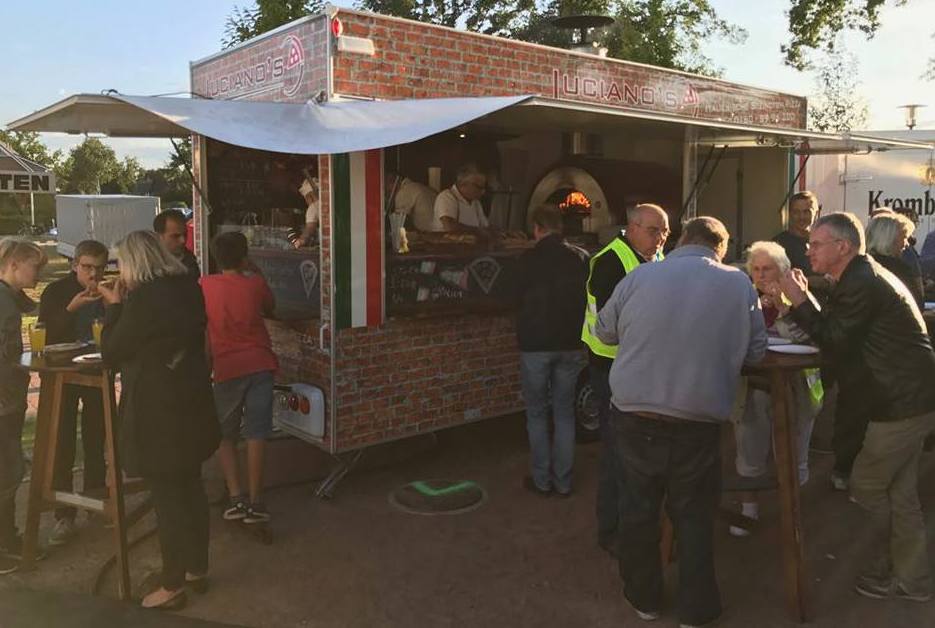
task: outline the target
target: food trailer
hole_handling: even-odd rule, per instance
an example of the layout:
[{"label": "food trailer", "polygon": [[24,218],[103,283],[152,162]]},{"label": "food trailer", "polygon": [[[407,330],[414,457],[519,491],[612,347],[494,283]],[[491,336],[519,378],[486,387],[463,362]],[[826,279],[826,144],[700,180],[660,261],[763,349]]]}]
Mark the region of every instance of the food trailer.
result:
[{"label": "food trailer", "polygon": [[[292,431],[334,455],[521,410],[519,363],[509,286],[510,271],[517,256],[530,247],[528,217],[536,205],[553,202],[563,209],[568,237],[594,251],[601,231],[613,233],[625,204],[643,200],[664,206],[675,229],[682,219],[701,214],[718,216],[733,234],[732,253],[737,258],[746,243],[774,236],[785,224],[785,204],[810,153],[874,150],[919,144],[901,140],[818,134],[805,130],[806,100],[801,97],[671,70],[330,6],[321,14],[301,19],[190,65],[192,98],[141,97],[116,94],[74,96],[12,123],[13,130],[99,132],[128,136],[193,136],[195,248],[205,271],[211,267],[208,243],[216,232],[232,229],[244,231],[281,307],[269,325],[284,382],[305,382],[323,391],[324,403],[320,428]],[[453,185],[456,168],[469,161],[478,164],[489,176],[484,203],[490,222],[507,233],[498,247],[461,233],[420,232],[394,212],[403,178],[437,192]],[[320,230],[315,246],[293,247],[290,234],[303,227],[306,202],[296,189],[311,179],[318,184]],[[396,240],[399,223],[407,227],[408,253]]]}]

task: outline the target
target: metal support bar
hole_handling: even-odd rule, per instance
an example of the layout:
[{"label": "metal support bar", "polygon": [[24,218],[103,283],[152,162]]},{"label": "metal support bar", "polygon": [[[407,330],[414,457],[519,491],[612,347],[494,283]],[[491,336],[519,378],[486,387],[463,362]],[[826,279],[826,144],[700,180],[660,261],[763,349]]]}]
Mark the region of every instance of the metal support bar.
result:
[{"label": "metal support bar", "polygon": [[795,187],[805,170],[805,168],[811,155],[807,153],[804,155],[804,159],[795,176],[791,182],[784,198],[777,211],[781,213],[791,197],[794,193]]},{"label": "metal support bar", "polygon": [[335,454],[333,457],[337,463],[330,473],[317,487],[314,494],[321,499],[331,499],[337,485],[358,463],[362,457],[365,450],[359,449],[347,455]]}]

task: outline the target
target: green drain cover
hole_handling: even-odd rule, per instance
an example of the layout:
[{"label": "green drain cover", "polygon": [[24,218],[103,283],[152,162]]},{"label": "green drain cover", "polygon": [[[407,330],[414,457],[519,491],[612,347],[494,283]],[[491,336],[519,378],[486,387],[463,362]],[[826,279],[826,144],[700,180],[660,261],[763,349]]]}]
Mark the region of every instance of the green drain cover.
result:
[{"label": "green drain cover", "polygon": [[414,481],[392,491],[389,496],[389,502],[398,509],[409,513],[426,515],[449,514],[458,514],[477,509],[486,499],[486,494],[483,488],[475,482],[467,480],[454,481],[456,480],[437,479]]}]

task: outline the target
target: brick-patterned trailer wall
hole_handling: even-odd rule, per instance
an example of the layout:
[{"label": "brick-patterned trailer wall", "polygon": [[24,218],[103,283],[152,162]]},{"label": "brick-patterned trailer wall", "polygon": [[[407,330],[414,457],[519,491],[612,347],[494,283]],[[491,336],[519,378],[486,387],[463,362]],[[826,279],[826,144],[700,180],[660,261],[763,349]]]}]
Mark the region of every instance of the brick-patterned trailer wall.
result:
[{"label": "brick-patterned trailer wall", "polygon": [[806,128],[806,98],[783,93],[744,86],[690,74],[483,35],[342,9],[337,13],[344,25],[345,34],[372,40],[376,51],[375,57],[336,53],[333,62],[333,90],[337,94],[386,99],[528,94],[736,123],[791,128]]},{"label": "brick-patterned trailer wall", "polygon": [[504,415],[520,408],[519,358],[512,318],[503,316],[478,315],[391,320],[381,327],[342,330],[339,335],[336,364],[337,430],[337,450],[347,450],[481,419]]}]

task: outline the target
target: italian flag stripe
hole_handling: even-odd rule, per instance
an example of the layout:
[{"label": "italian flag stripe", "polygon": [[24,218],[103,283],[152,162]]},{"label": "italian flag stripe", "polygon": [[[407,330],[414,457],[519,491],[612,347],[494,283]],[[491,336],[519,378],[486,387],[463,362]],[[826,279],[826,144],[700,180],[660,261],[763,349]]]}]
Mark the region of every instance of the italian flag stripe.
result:
[{"label": "italian flag stripe", "polygon": [[335,292],[333,301],[335,325],[337,329],[380,325],[383,321],[383,294],[384,272],[382,176],[382,151],[374,151],[332,155],[333,191],[333,233]]}]

